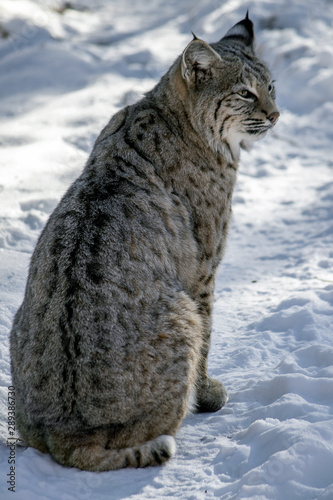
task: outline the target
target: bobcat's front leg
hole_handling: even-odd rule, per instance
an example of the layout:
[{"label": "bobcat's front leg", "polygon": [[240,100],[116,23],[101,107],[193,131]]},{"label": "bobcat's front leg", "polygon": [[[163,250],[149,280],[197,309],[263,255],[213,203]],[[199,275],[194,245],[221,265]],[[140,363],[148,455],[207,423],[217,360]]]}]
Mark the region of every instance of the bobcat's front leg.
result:
[{"label": "bobcat's front leg", "polygon": [[203,343],[200,360],[198,368],[198,374],[196,387],[197,391],[196,396],[197,400],[196,405],[197,412],[214,412],[218,410],[227,403],[228,399],[227,391],[221,382],[218,381],[209,377],[207,369],[208,356],[210,347],[211,327],[212,295],[212,291],[209,293],[203,293],[198,301],[199,307],[199,311],[201,315],[203,323]]}]

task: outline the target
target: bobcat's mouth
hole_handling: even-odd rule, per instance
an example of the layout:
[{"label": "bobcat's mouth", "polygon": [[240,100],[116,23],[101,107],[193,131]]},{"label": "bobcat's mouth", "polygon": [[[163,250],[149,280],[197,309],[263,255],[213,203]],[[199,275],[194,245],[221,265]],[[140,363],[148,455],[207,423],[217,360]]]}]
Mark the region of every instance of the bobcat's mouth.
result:
[{"label": "bobcat's mouth", "polygon": [[270,124],[270,125],[252,128],[248,128],[246,129],[246,133],[251,136],[256,136],[257,138],[262,137],[272,128],[273,128],[274,124]]},{"label": "bobcat's mouth", "polygon": [[247,120],[248,123],[245,124],[242,141],[240,142],[240,146],[242,149],[249,150],[251,149],[253,142],[262,139],[266,134],[276,123],[269,123],[267,124],[261,121],[253,120],[254,121]]},{"label": "bobcat's mouth", "polygon": [[246,133],[250,135],[262,136],[266,134],[268,130],[269,130],[274,127],[277,121],[267,123],[266,121],[264,122],[261,120],[253,119],[249,119],[244,122]]}]

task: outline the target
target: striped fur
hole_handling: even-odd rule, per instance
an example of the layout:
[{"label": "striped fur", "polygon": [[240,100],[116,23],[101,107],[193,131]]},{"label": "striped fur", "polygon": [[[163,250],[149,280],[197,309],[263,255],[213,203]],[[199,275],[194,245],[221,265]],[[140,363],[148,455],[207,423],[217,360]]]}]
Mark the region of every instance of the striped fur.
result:
[{"label": "striped fur", "polygon": [[24,300],[15,318],[11,334],[12,375],[17,395],[17,425],[26,444],[51,454],[60,464],[94,471],[163,464],[175,451],[174,437],[188,408],[194,405],[197,411],[217,411],[227,402],[227,393],[220,381],[210,379],[207,370],[215,273],[225,249],[231,214],[231,201],[238,165],[239,151],[261,137],[276,123],[278,116],[270,74],[265,66],[255,55],[253,45],[253,26],[248,17],[231,29],[218,43],[210,45],[195,37],[154,89],[139,102],[118,112],[100,134],[82,174],[69,189],[51,216],[40,237],[32,258]]}]

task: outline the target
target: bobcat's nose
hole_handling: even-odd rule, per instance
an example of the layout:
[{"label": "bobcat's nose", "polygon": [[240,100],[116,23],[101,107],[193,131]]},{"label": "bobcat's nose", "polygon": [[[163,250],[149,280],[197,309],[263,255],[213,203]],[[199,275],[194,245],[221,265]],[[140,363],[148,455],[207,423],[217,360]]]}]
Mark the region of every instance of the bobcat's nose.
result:
[{"label": "bobcat's nose", "polygon": [[273,123],[275,123],[280,115],[281,114],[277,111],[272,112],[268,117],[267,116],[268,120],[269,120]]}]

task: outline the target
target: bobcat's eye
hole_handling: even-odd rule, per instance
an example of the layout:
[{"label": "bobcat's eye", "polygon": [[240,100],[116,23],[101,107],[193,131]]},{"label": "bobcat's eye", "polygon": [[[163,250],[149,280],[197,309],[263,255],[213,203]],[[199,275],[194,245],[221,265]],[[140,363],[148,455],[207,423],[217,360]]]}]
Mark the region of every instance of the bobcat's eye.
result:
[{"label": "bobcat's eye", "polygon": [[268,86],[268,90],[270,94],[274,89],[274,81],[272,81]]},{"label": "bobcat's eye", "polygon": [[254,94],[250,91],[246,89],[243,89],[237,92],[237,94],[241,97],[245,99],[248,99],[255,100],[256,98],[255,94]]}]

